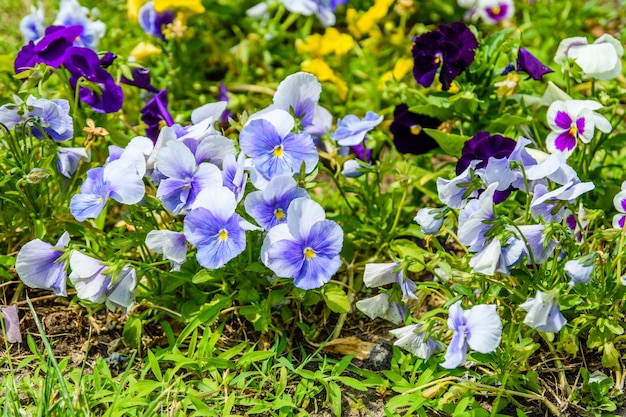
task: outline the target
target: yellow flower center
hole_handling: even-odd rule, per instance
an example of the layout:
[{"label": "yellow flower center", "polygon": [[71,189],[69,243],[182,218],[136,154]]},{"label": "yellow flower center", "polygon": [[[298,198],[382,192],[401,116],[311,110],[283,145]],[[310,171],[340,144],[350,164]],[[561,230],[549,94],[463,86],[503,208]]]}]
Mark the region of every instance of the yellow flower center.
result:
[{"label": "yellow flower center", "polygon": [[572,126],[569,130],[569,135],[573,137],[576,137],[578,130],[576,126]]},{"label": "yellow flower center", "polygon": [[312,248],[308,247],[304,250],[304,255],[307,261],[308,260],[309,260],[316,256],[314,251]]},{"label": "yellow flower center", "polygon": [[494,16],[497,16],[501,14],[501,8],[496,6],[497,7],[492,8],[491,11]]},{"label": "yellow flower center", "polygon": [[410,130],[411,134],[415,135],[419,135],[422,131],[422,129],[421,125],[414,125],[410,127]]},{"label": "yellow flower center", "polygon": [[99,204],[103,202],[103,198],[101,197],[99,197],[97,201],[98,205]]},{"label": "yellow flower center", "polygon": [[436,56],[434,60],[434,64],[436,64],[436,65],[440,63],[441,61],[441,60],[439,56]]},{"label": "yellow flower center", "polygon": [[283,156],[283,147],[282,145],[278,145],[274,148],[273,153],[274,157],[275,157],[279,158]]},{"label": "yellow flower center", "polygon": [[228,237],[228,231],[225,229],[221,229],[219,233],[219,238],[221,241],[225,241]]},{"label": "yellow flower center", "polygon": [[279,208],[276,208],[274,212],[276,219],[279,221],[283,220],[285,218],[285,214],[283,210]]}]

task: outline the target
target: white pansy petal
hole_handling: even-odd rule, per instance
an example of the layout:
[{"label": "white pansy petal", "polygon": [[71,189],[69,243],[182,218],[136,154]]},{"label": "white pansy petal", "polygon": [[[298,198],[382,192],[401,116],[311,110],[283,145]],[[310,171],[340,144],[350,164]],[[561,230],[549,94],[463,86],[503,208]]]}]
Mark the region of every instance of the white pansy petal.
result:
[{"label": "white pansy petal", "polygon": [[468,313],[466,326],[469,332],[467,339],[468,345],[473,349],[481,353],[489,353],[494,351],[498,346],[500,342],[502,331],[502,323],[496,309],[496,305],[479,305],[471,308]]}]

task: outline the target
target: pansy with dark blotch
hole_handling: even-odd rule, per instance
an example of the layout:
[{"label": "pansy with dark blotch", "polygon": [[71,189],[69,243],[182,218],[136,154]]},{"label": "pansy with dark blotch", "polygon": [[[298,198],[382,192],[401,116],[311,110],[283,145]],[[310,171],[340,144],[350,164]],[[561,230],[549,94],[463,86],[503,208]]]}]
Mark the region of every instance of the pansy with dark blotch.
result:
[{"label": "pansy with dark blotch", "polygon": [[50,67],[57,68],[63,64],[67,49],[72,46],[74,40],[82,31],[82,26],[71,26],[67,27],[59,26],[51,26],[46,29],[45,34],[38,42],[31,41],[19,51],[14,62],[14,69],[17,74],[40,63],[44,63]]},{"label": "pansy with dark blotch", "polygon": [[403,103],[396,106],[394,113],[394,119],[390,127],[390,131],[392,132],[394,145],[399,152],[420,155],[438,147],[438,143],[423,130],[425,128],[436,128],[443,122],[438,119],[432,117],[411,112],[406,104]]},{"label": "pansy with dark blotch", "polygon": [[521,71],[525,72],[530,75],[530,77],[536,80],[541,80],[544,75],[555,71],[549,68],[527,50],[524,48],[520,47],[518,56],[517,61],[517,71]]},{"label": "pansy with dark blotch", "polygon": [[471,65],[474,60],[475,54],[474,50],[478,47],[478,43],[473,33],[461,21],[448,25],[440,25],[438,29],[422,35],[415,38],[412,50],[414,61],[413,73],[417,82],[425,87],[430,87],[438,71],[441,67],[439,78],[443,90],[447,91],[455,78]]},{"label": "pansy with dark blotch", "polygon": [[107,71],[102,68],[100,59],[96,53],[91,49],[80,47],[71,47],[67,49],[64,60],[64,65],[72,75],[69,80],[73,89],[76,89],[79,79],[83,78],[87,81],[98,84],[100,91],[98,92],[81,85],[79,92],[79,97],[81,101],[91,106],[94,111],[102,113],[112,113],[118,111],[122,107],[124,96],[121,88]]},{"label": "pansy with dark blotch", "polygon": [[479,131],[469,140],[465,143],[462,150],[462,154],[457,163],[456,172],[459,176],[470,164],[474,160],[480,161],[476,166],[477,169],[484,168],[487,164],[490,157],[498,159],[505,158],[510,155],[515,147],[516,143],[513,139],[505,137],[499,134],[493,135],[485,131]]}]

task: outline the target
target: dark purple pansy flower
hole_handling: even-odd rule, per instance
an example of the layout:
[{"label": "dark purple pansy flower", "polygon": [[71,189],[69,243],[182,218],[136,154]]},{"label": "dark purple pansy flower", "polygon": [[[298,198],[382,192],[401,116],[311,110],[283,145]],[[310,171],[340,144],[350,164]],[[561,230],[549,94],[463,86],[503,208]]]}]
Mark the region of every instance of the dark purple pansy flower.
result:
[{"label": "dark purple pansy flower", "polygon": [[456,168],[457,175],[459,175],[470,165],[471,161],[478,160],[477,169],[484,168],[487,164],[490,157],[498,159],[509,157],[515,147],[516,143],[513,139],[505,137],[499,134],[493,135],[485,131],[479,131],[470,139],[464,145],[461,158],[458,160]]},{"label": "dark purple pansy flower", "polygon": [[162,40],[166,40],[162,32],[162,27],[173,22],[175,17],[175,14],[173,10],[166,10],[162,12],[158,12],[155,10],[153,1],[149,1],[140,8],[138,15],[138,21],[143,30],[150,35],[158,38]]},{"label": "dark purple pansy flower", "polygon": [[420,155],[438,147],[437,142],[426,133],[422,128],[436,128],[443,122],[438,119],[415,113],[409,111],[408,105],[403,103],[396,106],[394,113],[394,120],[390,127],[393,137],[394,144],[397,150],[402,153],[408,153],[416,155]]},{"label": "dark purple pansy flower", "polygon": [[155,141],[157,140],[162,122],[168,126],[172,126],[174,123],[173,119],[167,108],[168,105],[167,90],[163,89],[154,96],[141,110],[141,120],[147,125],[146,132],[146,136]]},{"label": "dark purple pansy flower", "polygon": [[[220,82],[219,91],[219,101],[224,101],[228,102],[229,101],[228,94],[228,90],[225,85],[223,81]],[[229,119],[232,115],[232,112],[227,109],[222,112],[220,119],[220,124],[224,126],[229,126]]]},{"label": "dark purple pansy flower", "polygon": [[549,68],[540,61],[527,50],[524,48],[520,47],[517,62],[517,71],[522,71],[528,73],[533,79],[537,80],[541,80],[544,74],[553,72],[553,70]]},{"label": "dark purple pansy flower", "polygon": [[461,21],[448,25],[440,25],[438,29],[422,35],[415,38],[412,50],[414,61],[413,73],[417,82],[425,87],[431,86],[437,72],[441,68],[439,79],[442,85],[442,89],[447,91],[450,87],[453,80],[473,63],[475,55],[474,50],[478,47],[478,43],[473,33]]},{"label": "dark purple pansy flower", "polygon": [[63,63],[67,49],[72,46],[74,40],[82,31],[82,26],[71,26],[67,27],[59,26],[51,26],[46,28],[45,35],[36,43],[31,41],[19,51],[14,62],[14,67],[16,74],[21,72],[27,68],[33,67],[40,63],[44,63],[49,66],[57,68]]},{"label": "dark purple pansy flower", "polygon": [[[516,142],[512,139],[498,134],[492,136],[489,132],[483,131],[479,131],[469,140],[464,145],[461,158],[457,161],[456,171],[458,176],[465,171],[472,161],[479,161],[475,168],[478,169],[486,167],[490,157],[500,159],[509,157],[516,146]],[[513,189],[514,188],[510,187],[502,191],[495,191],[493,199],[494,203],[499,203],[507,199]]]},{"label": "dark purple pansy flower", "polygon": [[132,75],[133,79],[131,80],[123,76],[120,81],[121,83],[133,86],[150,91],[150,92],[157,93],[160,91],[151,84],[150,68],[144,68],[136,67],[131,70]]},{"label": "dark purple pansy flower", "polygon": [[116,84],[112,76],[100,66],[100,60],[97,54],[90,49],[81,47],[71,47],[67,49],[64,64],[71,74],[69,81],[73,88],[76,89],[79,79],[83,78],[88,81],[97,84],[100,91],[95,91],[85,86],[80,85],[79,96],[80,100],[91,106],[94,111],[102,113],[110,113],[118,111],[122,107],[124,95],[120,86]]}]

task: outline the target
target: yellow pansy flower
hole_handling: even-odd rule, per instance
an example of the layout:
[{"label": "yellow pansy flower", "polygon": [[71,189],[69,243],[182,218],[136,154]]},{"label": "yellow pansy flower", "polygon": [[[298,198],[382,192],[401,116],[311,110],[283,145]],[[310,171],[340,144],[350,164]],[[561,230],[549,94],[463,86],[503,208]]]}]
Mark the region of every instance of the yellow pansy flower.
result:
[{"label": "yellow pansy flower", "polygon": [[510,72],[507,76],[505,80],[495,83],[494,86],[499,88],[496,93],[498,97],[507,97],[511,95],[517,91],[517,87],[520,80],[519,76],[517,74]]},{"label": "yellow pansy flower", "polygon": [[327,28],[324,34],[325,35],[315,34],[308,36],[305,41],[299,40],[301,39],[296,40],[296,48],[299,53],[308,53],[314,56],[323,56],[332,53],[339,55],[347,54],[354,46],[354,40],[349,34],[341,33],[335,28]]},{"label": "yellow pansy flower", "polygon": [[305,60],[301,65],[301,69],[314,75],[318,78],[319,81],[329,81],[333,83],[337,89],[339,95],[342,100],[346,100],[348,89],[346,83],[338,77],[335,74],[328,64],[318,57],[311,60]]},{"label": "yellow pansy flower", "polygon": [[205,12],[205,9],[200,0],[154,0],[154,7],[157,12],[161,12],[172,9],[179,10],[183,10],[191,14],[200,14]]},{"label": "yellow pansy flower", "polygon": [[162,50],[154,45],[148,42],[141,42],[130,52],[130,56],[137,61],[141,61],[153,55],[160,54],[162,53]]}]

